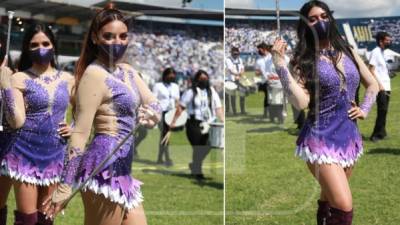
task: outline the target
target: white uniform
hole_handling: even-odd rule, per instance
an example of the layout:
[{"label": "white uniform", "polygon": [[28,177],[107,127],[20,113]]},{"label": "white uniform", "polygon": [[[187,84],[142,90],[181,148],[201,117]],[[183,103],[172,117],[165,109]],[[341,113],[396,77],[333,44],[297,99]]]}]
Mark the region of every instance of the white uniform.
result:
[{"label": "white uniform", "polygon": [[175,103],[178,99],[179,101],[180,94],[179,87],[176,83],[172,83],[168,84],[163,82],[158,82],[153,86],[153,90],[152,91],[155,96],[159,101],[163,112],[171,110],[175,108]]},{"label": "white uniform", "polygon": [[[226,75],[225,80],[230,81],[235,81],[235,75],[233,74],[234,73],[237,74],[241,71],[244,70],[244,65],[242,59],[239,57],[235,59],[232,57],[227,57],[225,61],[226,71]],[[231,73],[231,71],[234,72],[232,73]]]},{"label": "white uniform", "polygon": [[260,71],[261,73],[261,82],[264,83],[266,82],[268,73],[266,63],[267,65],[268,55],[270,54],[268,54],[264,56],[260,56],[257,60],[255,65],[255,69]]},{"label": "white uniform", "polygon": [[384,56],[384,52],[383,51],[380,47],[376,47],[371,53],[369,59],[369,64],[374,66],[375,68],[375,73],[379,82],[383,87],[385,91],[391,91],[390,79],[389,72]]},{"label": "white uniform", "polygon": [[211,111],[209,105],[209,100],[206,89],[197,88],[197,93],[194,99],[194,108],[193,105],[193,100],[194,94],[192,89],[185,91],[181,98],[180,103],[181,106],[187,109],[188,114],[195,117],[196,120],[205,121],[213,121],[216,117],[216,109],[221,108],[222,104],[217,92],[211,86],[211,94],[212,92],[211,101]]}]

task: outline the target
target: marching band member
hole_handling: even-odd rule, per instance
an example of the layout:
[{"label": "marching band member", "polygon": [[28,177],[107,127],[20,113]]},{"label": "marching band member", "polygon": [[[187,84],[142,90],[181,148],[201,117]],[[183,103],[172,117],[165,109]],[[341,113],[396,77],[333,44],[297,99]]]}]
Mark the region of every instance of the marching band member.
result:
[{"label": "marching band member", "polygon": [[[160,164],[164,164],[164,162],[166,166],[172,166],[172,161],[169,154],[169,141],[165,138],[170,129],[169,125],[165,121],[165,114],[169,111],[176,108],[174,107],[179,100],[180,95],[179,86],[175,83],[176,79],[176,73],[173,68],[168,68],[163,71],[162,77],[162,81],[155,84],[152,91],[155,96],[159,101],[162,109],[162,116],[161,120],[159,124],[160,128],[160,138],[158,158],[157,163]],[[165,157],[165,162],[164,159],[164,155]]]},{"label": "marching band member", "polygon": [[[88,31],[76,69],[76,89],[74,110],[75,125],[68,150],[68,161],[65,168],[62,182],[51,198],[46,201],[46,213],[51,219],[62,209],[72,193],[72,189],[80,186],[83,182],[87,181],[81,192],[85,213],[84,225],[99,224],[106,225],[129,224],[147,224],[142,203],[141,182],[131,177],[131,169],[133,158],[133,151],[131,147],[135,140],[133,136],[129,137],[112,158],[101,168],[100,172],[93,177],[89,176],[95,169],[108,155],[131,131],[141,124],[151,128],[159,121],[161,109],[159,104],[145,83],[131,66],[120,62],[129,42],[128,29],[128,22],[121,12],[109,4],[95,15]],[[94,136],[90,144],[86,148],[86,143],[89,139],[92,127],[94,127]]]},{"label": "marching band member", "polygon": [[9,126],[14,129],[13,136],[6,153],[1,162],[1,174],[12,179],[14,185],[17,210],[15,212],[15,224],[33,225],[40,224],[53,224],[50,220],[46,219],[43,213],[42,203],[48,198],[60,180],[63,169],[64,158],[66,147],[66,139],[70,134],[70,128],[65,122],[65,116],[69,102],[74,79],[70,74],[57,69],[56,64],[57,47],[53,33],[46,25],[38,24],[29,28],[26,32],[23,40],[20,60],[18,68],[19,72],[9,77],[2,77],[1,81],[2,95],[5,100],[5,113]]},{"label": "marching band member", "polygon": [[[245,70],[243,62],[240,56],[239,48],[235,47],[231,47],[231,57],[226,58],[225,62],[226,68],[226,78],[225,76],[226,81],[230,81],[236,83],[238,87],[237,93],[239,94],[239,98],[241,114],[246,114],[245,108],[245,104],[246,88],[239,84],[240,77],[244,75]],[[228,113],[231,106],[233,115],[237,115],[236,104],[236,93],[231,95],[225,93],[225,101],[226,113]]]},{"label": "marching band member", "polygon": [[[283,104],[285,104],[282,86],[279,77],[276,73],[275,67],[272,60],[272,56],[270,52],[272,46],[269,46],[263,42],[257,46],[260,57],[256,62],[256,75],[262,76],[265,82],[262,88],[265,93],[264,104],[264,118],[268,111],[271,122],[274,122],[275,118],[277,118],[279,123],[283,123],[284,119],[283,112]],[[285,56],[285,60],[288,64],[290,60],[289,57]]]},{"label": "marching band member", "polygon": [[261,83],[258,89],[264,92],[263,113],[263,117],[266,118],[268,117],[268,108],[269,104],[268,99],[268,85],[267,80],[268,70],[267,72],[268,64],[266,63],[272,63],[271,58],[271,56],[268,50],[268,45],[264,42],[263,42],[258,45],[257,46],[259,57],[256,61],[255,68],[255,72],[256,76],[260,76],[261,78]]},{"label": "marching band member", "polygon": [[206,71],[199,70],[194,77],[192,88],[185,91],[180,100],[180,104],[177,106],[177,110],[171,124],[171,128],[175,128],[175,122],[185,108],[187,109],[189,118],[186,124],[186,133],[193,150],[192,163],[188,164],[191,171],[191,175],[200,180],[205,178],[202,171],[202,165],[203,161],[209,153],[211,148],[208,144],[209,133],[208,135],[209,123],[217,118],[223,122],[224,118],[221,101],[216,91],[210,86],[209,77]]}]

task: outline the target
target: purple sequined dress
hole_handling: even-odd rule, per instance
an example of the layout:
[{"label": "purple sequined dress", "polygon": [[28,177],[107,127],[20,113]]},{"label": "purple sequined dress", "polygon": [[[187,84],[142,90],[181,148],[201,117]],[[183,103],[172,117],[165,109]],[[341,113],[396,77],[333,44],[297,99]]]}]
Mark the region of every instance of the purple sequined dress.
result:
[{"label": "purple sequined dress", "polygon": [[[12,139],[11,133],[12,131],[9,127],[6,120],[5,115],[3,115],[3,120],[2,124],[3,128],[3,131],[0,131],[0,163],[9,148],[9,145]],[[0,96],[0,102],[2,101],[1,94]]]},{"label": "purple sequined dress", "polygon": [[69,97],[68,82],[63,80],[59,76],[61,72],[58,72],[54,79],[45,81],[46,85],[56,85],[54,92],[50,93],[44,84],[37,82],[36,79],[25,79],[25,89],[23,94],[25,102],[26,112],[26,119],[24,125],[19,129],[13,132],[13,137],[5,155],[1,163],[1,174],[12,178],[19,181],[37,185],[46,186],[59,182],[62,173],[66,148],[66,140],[59,135],[57,131],[60,122],[63,122],[69,101]]},{"label": "purple sequined dress", "polygon": [[336,71],[332,63],[322,59],[318,60],[317,70],[319,77],[319,110],[310,109],[309,115],[297,141],[297,146],[296,155],[309,162],[320,164],[330,164],[335,163],[345,167],[352,166],[362,153],[362,139],[356,123],[348,117],[348,111],[351,107],[351,101],[354,101],[356,90],[360,80],[359,73],[355,65],[349,57],[345,56],[343,61],[345,77],[344,85],[341,85],[339,75]]},{"label": "purple sequined dress", "polygon": [[[77,176],[74,176],[73,186],[77,187],[90,176],[94,170],[120,142],[124,138],[137,126],[136,117],[137,119],[137,110],[141,102],[141,98],[134,80],[134,75],[133,71],[128,71],[128,76],[130,80],[130,88],[123,82],[124,76],[124,72],[121,68],[117,68],[117,70],[106,78],[106,85],[110,90],[112,94],[110,99],[113,111],[116,113],[117,131],[117,135],[96,132],[94,137],[83,155],[78,169]],[[88,189],[97,194],[102,194],[111,201],[120,204],[127,209],[131,209],[137,207],[144,200],[139,186],[143,183],[131,177],[131,168],[133,160],[133,151],[131,147],[134,143],[134,138],[132,135],[122,146],[118,152],[107,163],[95,177],[89,180],[83,190]]]}]

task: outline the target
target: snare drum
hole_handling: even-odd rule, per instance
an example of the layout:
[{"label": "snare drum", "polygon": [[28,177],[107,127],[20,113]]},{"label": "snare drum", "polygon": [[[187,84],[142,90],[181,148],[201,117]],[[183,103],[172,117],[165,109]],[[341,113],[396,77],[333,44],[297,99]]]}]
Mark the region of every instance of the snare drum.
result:
[{"label": "snare drum", "polygon": [[[186,110],[185,109],[177,119],[175,123],[175,128],[182,127],[185,125],[188,118],[188,115]],[[165,122],[169,127],[171,124],[173,119],[176,112],[176,109],[174,108],[166,113],[164,117]]]},{"label": "snare drum", "polygon": [[219,148],[223,149],[224,147],[225,142],[224,129],[224,124],[222,123],[210,123],[209,141],[209,145],[212,147]]},{"label": "snare drum", "polygon": [[268,100],[270,105],[283,105],[284,103],[284,95],[283,88],[279,88],[271,87],[271,85],[268,89]]},{"label": "snare drum", "polygon": [[236,90],[237,90],[238,87],[234,82],[230,81],[225,81],[225,92],[230,95],[234,95]]}]

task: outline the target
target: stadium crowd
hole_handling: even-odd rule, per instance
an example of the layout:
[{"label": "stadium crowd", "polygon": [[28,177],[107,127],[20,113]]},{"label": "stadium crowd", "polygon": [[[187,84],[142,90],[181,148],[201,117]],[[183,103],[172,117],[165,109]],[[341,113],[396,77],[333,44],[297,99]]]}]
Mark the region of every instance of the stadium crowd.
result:
[{"label": "stadium crowd", "polygon": [[[147,26],[144,21],[142,24],[135,24],[133,30],[131,42],[127,54],[127,61],[144,74],[154,80],[149,82],[150,84],[159,79],[163,70],[168,67],[173,67],[177,72],[178,80],[189,81],[189,77],[195,73],[199,69],[203,69],[209,73],[214,86],[220,86],[223,82],[223,64],[221,62],[224,56],[223,51],[223,34],[218,27],[192,26],[183,26],[157,23],[153,23],[152,26]],[[185,89],[187,85],[181,83],[182,88]]]}]

